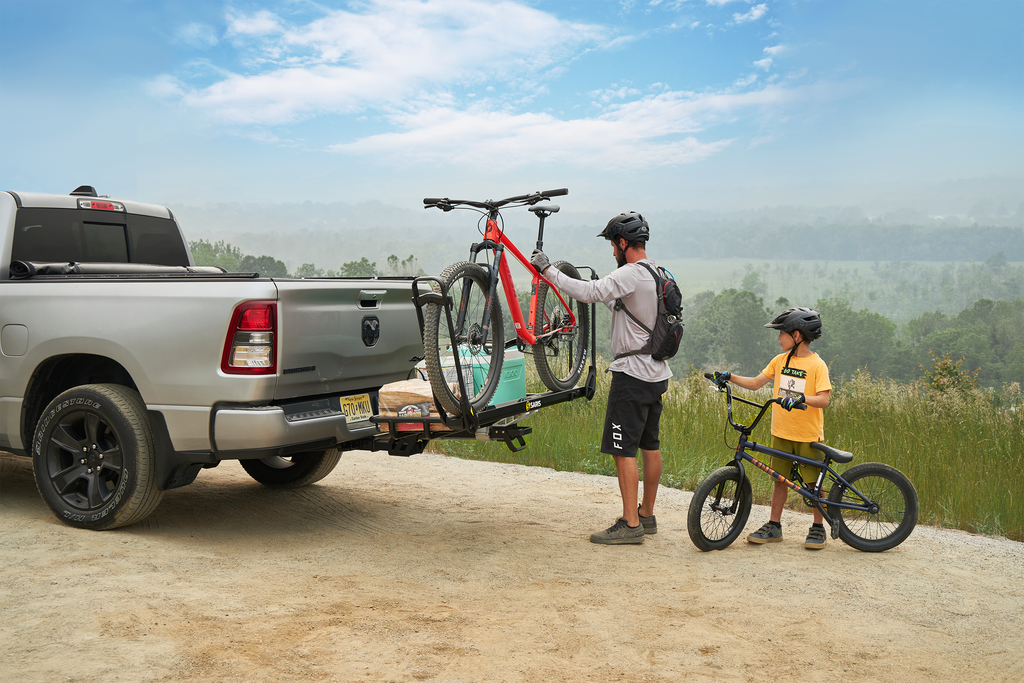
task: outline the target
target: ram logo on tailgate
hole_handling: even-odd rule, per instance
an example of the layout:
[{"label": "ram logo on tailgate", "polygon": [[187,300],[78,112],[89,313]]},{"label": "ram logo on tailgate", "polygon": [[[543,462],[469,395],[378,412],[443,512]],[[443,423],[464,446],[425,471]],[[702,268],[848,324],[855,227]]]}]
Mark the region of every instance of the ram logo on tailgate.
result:
[{"label": "ram logo on tailgate", "polygon": [[370,347],[374,346],[378,340],[380,332],[379,329],[380,324],[378,318],[374,316],[367,316],[362,319],[362,340],[365,346]]}]

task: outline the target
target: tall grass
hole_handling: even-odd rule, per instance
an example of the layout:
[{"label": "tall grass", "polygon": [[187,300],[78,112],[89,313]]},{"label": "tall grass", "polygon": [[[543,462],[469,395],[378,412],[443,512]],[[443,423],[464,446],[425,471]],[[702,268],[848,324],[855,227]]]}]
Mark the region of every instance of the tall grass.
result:
[{"label": "tall grass", "polygon": [[[896,467],[910,478],[918,491],[921,507],[920,523],[1024,540],[1024,398],[1019,385],[1011,384],[997,392],[981,390],[940,394],[929,392],[922,383],[902,384],[860,372],[847,381],[836,383],[825,415],[826,443],[855,453],[853,464],[878,461]],[[599,452],[610,375],[599,372],[597,393],[593,401],[579,400],[546,408],[521,422],[534,428],[525,450],[513,454],[503,443],[457,440],[433,441],[432,450],[465,458],[548,467],[556,470],[615,475],[612,458]],[[692,491],[708,473],[730,460],[737,436],[727,425],[724,396],[712,390],[701,374],[695,371],[670,382],[661,423],[661,448],[664,462],[662,485]],[[768,476],[748,467],[758,504],[769,501],[772,483]],[[737,422],[750,423],[756,410],[736,403],[733,412]],[[753,434],[754,441],[770,443],[769,421],[767,417]],[[746,397],[760,402],[771,396],[767,387],[755,393],[739,391]],[[529,391],[544,391],[536,377],[529,377]],[[794,493],[787,504],[804,508],[804,503]]]}]

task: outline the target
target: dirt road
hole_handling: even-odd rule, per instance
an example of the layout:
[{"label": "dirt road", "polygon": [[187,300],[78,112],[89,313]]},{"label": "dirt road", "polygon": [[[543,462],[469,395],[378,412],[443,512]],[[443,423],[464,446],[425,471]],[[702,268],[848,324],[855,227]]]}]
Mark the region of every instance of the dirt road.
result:
[{"label": "dirt road", "polygon": [[[426,455],[404,459],[369,453],[349,453],[324,482],[298,491],[272,491],[253,482],[235,462],[201,473],[195,485],[168,492],[156,514],[139,526],[107,532],[78,531],[60,524],[40,500],[26,462],[0,455],[0,680],[33,683],[116,681],[316,681],[555,682],[791,681],[810,677],[865,681],[1024,681],[1024,544],[921,527],[902,546],[880,555],[857,552],[836,541],[816,553],[801,548],[809,516],[786,512],[786,542],[765,547],[738,542],[724,552],[699,553],[684,531],[689,493],[662,489],[657,512],[660,532],[640,546],[606,547],[588,543],[589,533],[614,521],[620,504],[614,479]],[[768,517],[765,508],[754,508],[748,528],[753,530]]]}]

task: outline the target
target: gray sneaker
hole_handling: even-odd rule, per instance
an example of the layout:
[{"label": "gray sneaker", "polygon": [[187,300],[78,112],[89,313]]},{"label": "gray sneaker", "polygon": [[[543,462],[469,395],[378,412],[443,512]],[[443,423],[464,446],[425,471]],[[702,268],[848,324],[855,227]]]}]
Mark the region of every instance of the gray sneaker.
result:
[{"label": "gray sneaker", "polygon": [[603,531],[592,534],[590,538],[591,542],[599,544],[638,544],[643,543],[645,534],[643,526],[639,525],[634,528],[629,527],[625,519],[619,518],[614,525]]},{"label": "gray sneaker", "polygon": [[812,526],[809,531],[804,544],[804,548],[817,550],[825,547],[826,543],[826,536],[824,528],[817,528]]},{"label": "gray sneaker", "polygon": [[766,523],[757,531],[747,536],[747,542],[758,544],[782,542],[782,532],[781,527],[770,523]]},{"label": "gray sneaker", "polygon": [[657,525],[656,516],[652,514],[651,516],[647,517],[639,515],[639,506],[638,509],[638,514],[641,525],[646,535],[653,535],[657,533]]}]

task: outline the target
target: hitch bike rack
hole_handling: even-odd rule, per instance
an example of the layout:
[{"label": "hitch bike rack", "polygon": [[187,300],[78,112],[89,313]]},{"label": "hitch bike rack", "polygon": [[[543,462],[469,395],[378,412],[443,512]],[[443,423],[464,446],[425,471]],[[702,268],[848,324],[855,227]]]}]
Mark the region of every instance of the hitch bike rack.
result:
[{"label": "hitch bike rack", "polygon": [[[469,439],[504,442],[513,453],[526,448],[525,436],[532,432],[532,427],[517,424],[520,420],[534,414],[541,408],[583,398],[591,401],[596,391],[596,334],[595,305],[590,303],[590,361],[584,383],[568,390],[526,394],[523,398],[488,406],[478,411],[472,410],[469,404],[465,377],[459,354],[454,354],[455,373],[459,383],[463,414],[456,416],[450,415],[441,407],[434,394],[434,404],[437,416],[420,417],[374,416],[370,418],[371,422],[387,426],[387,432],[383,431],[373,438],[372,451],[386,450],[390,455],[405,456],[422,453],[429,441],[436,439]],[[443,282],[437,276],[420,276],[412,281],[414,303],[422,338],[424,330],[423,306],[428,303],[442,305],[451,338],[456,337],[451,310],[453,302]],[[577,266],[578,270],[590,270],[592,281],[598,278],[596,271],[591,266]],[[517,338],[505,342],[506,348],[517,347],[523,349]],[[398,430],[399,425],[420,424],[420,429]],[[448,429],[444,431],[431,431],[431,424],[440,424]],[[427,286],[427,291],[421,292],[421,286]],[[439,291],[435,291],[432,283],[436,283]],[[411,360],[420,361],[422,357],[415,357]]]}]

